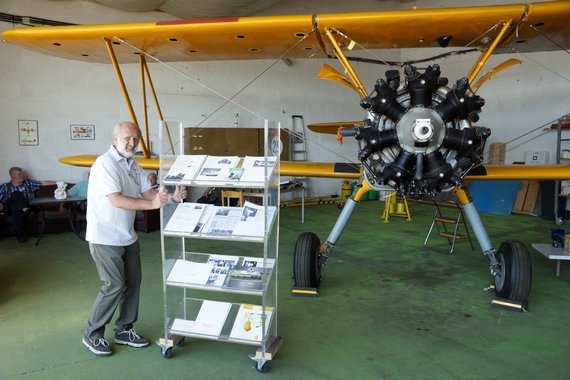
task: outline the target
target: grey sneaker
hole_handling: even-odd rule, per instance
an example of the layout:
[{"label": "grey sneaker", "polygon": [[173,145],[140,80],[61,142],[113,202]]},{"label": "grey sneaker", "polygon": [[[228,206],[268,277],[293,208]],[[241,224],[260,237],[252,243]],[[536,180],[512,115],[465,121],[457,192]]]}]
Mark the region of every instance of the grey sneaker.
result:
[{"label": "grey sneaker", "polygon": [[139,336],[133,328],[129,328],[131,329],[126,329],[115,331],[114,343],[122,345],[127,345],[133,347],[139,348],[148,346],[150,342],[143,337]]},{"label": "grey sneaker", "polygon": [[82,342],[90,351],[99,356],[107,356],[112,354],[112,351],[110,347],[108,342],[103,338],[92,339],[84,335]]}]

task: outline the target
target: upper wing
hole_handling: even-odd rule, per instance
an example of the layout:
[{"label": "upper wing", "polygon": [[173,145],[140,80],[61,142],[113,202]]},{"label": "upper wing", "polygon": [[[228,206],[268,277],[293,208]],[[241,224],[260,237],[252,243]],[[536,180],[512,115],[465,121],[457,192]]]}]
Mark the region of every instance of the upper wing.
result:
[{"label": "upper wing", "polygon": [[163,61],[191,61],[272,58],[307,58],[315,55],[330,56],[335,55],[328,42],[321,36],[327,28],[333,28],[345,34],[362,47],[370,49],[396,48],[436,47],[446,43],[438,43],[441,37],[446,37],[447,46],[463,47],[468,46],[483,46],[495,36],[502,22],[512,19],[513,23],[502,44],[503,52],[510,45],[521,51],[570,49],[570,0],[563,1],[491,6],[328,14],[254,17],[191,21],[183,21],[105,25],[92,25],[22,28],[5,31],[2,35],[4,42],[19,45],[39,52],[66,58],[93,62],[108,63],[109,59],[104,40],[108,40],[115,44],[115,54],[121,63],[137,62],[141,51]]}]

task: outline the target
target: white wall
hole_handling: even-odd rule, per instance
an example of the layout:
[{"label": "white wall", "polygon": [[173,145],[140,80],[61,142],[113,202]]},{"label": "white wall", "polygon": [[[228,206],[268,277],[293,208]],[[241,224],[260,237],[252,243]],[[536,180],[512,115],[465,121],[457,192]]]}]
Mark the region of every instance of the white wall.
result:
[{"label": "white wall", "polygon": [[[108,149],[112,139],[112,127],[117,121],[130,119],[111,65],[82,63],[38,54],[10,45],[0,44],[0,181],[8,181],[8,168],[15,165],[25,168],[30,176],[39,179],[55,179],[75,182],[85,177],[87,169],[68,166],[59,163],[56,158],[79,154],[99,154]],[[334,60],[310,60],[294,60],[292,68],[279,61],[239,61],[173,64],[169,67],[151,63],[150,68],[165,117],[196,126],[225,101],[197,84],[191,78],[227,96],[232,96],[269,66],[275,64],[263,76],[245,89],[235,100],[256,113],[254,115],[230,103],[207,121],[206,125],[229,126],[233,124],[233,114],[239,113],[240,126],[257,126],[261,116],[278,121],[285,127],[291,127],[291,115],[303,115],[305,124],[339,120],[357,120],[363,117],[357,95],[333,82],[314,79],[323,62],[340,68]],[[570,55],[564,52],[514,55],[525,62],[496,75],[478,91],[486,101],[479,124],[493,129],[489,142],[511,140],[570,111],[569,99]],[[172,19],[163,13],[148,13],[134,14],[116,11],[109,12],[91,2],[34,0],[28,1],[4,0],[0,7],[0,12],[32,16],[77,23],[99,23]],[[341,147],[332,136],[307,132],[309,159],[315,161],[356,161],[356,143],[347,138]],[[550,133],[508,152],[507,162],[524,160],[524,152],[530,150],[548,150],[553,163],[556,133]],[[437,61],[451,83],[467,73],[476,55],[472,53]],[[18,146],[18,120],[37,120],[39,124],[39,146]],[[135,108],[141,107],[138,65],[124,65],[123,70]],[[420,49],[411,51],[378,51],[375,55],[387,60],[404,60],[436,55],[438,50]],[[384,76],[385,66],[358,63],[354,65],[366,87],[370,89],[375,79]],[[96,140],[70,141],[70,124],[94,124],[96,131]],[[340,193],[341,181],[318,179],[311,182],[312,195]],[[151,141],[157,146],[157,118],[151,100],[149,111],[151,118]],[[509,57],[505,55],[492,56],[486,67],[491,68]],[[10,24],[0,23],[0,30],[12,28]],[[508,145],[516,145],[525,138]]]}]

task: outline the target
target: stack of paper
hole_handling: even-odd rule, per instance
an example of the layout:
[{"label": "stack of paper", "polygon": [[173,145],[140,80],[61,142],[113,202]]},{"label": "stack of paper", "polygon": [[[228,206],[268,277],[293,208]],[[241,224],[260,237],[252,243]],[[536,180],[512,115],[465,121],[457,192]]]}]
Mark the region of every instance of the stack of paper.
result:
[{"label": "stack of paper", "polygon": [[167,278],[167,283],[172,284],[178,284],[185,285],[183,284],[206,285],[214,265],[211,263],[200,263],[178,259],[175,263]]},{"label": "stack of paper", "polygon": [[215,301],[204,300],[195,321],[192,331],[193,334],[200,334],[214,336],[219,336],[221,332],[228,314],[232,303]]}]

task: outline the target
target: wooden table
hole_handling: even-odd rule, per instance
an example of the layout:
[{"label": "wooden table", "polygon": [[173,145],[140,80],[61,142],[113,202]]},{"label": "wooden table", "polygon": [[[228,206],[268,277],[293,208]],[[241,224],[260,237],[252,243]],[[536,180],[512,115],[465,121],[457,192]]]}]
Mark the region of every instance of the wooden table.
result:
[{"label": "wooden table", "polygon": [[560,264],[561,260],[570,260],[570,252],[565,251],[562,247],[554,247],[550,244],[532,243],[532,247],[539,252],[549,259],[556,260],[556,276],[558,277],[560,274]]},{"label": "wooden table", "polygon": [[70,206],[68,211],[64,212],[55,211],[59,214],[57,215],[67,216],[68,220],[73,232],[82,240],[83,239],[76,227],[76,214],[80,204],[86,201],[85,199],[73,197],[69,197],[65,199],[56,199],[52,197],[42,197],[38,198],[35,198],[30,201],[30,205],[38,209],[41,214],[42,222],[40,232],[35,243],[37,247],[43,236],[46,222],[49,218],[45,208],[48,206],[58,206],[62,204]]}]

